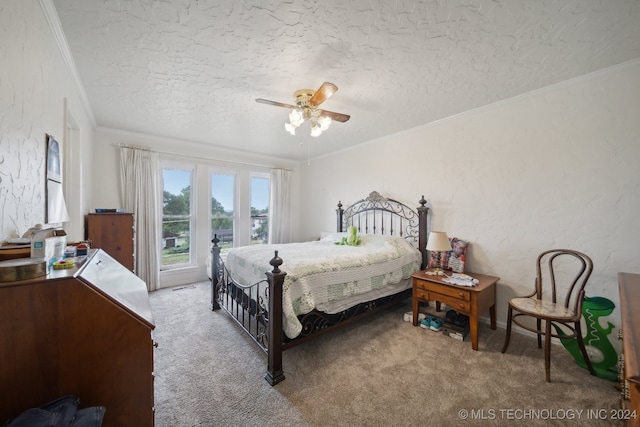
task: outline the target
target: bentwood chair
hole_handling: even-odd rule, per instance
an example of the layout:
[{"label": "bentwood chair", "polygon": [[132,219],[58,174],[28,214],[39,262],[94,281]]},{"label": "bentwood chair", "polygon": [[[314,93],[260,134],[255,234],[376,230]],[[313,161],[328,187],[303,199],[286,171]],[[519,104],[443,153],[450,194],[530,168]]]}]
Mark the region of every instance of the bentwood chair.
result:
[{"label": "bentwood chair", "polygon": [[502,353],[506,352],[510,339],[512,323],[536,334],[538,339],[538,348],[541,348],[541,337],[545,336],[544,354],[545,358],[546,381],[550,383],[550,364],[551,338],[566,339],[577,339],[581,353],[591,374],[596,375],[585,348],[581,330],[582,307],[585,294],[585,287],[594,267],[591,260],[587,255],[576,251],[564,249],[556,249],[542,252],[537,259],[537,273],[535,283],[535,290],[530,295],[510,299],[508,307],[507,327],[505,341]]}]

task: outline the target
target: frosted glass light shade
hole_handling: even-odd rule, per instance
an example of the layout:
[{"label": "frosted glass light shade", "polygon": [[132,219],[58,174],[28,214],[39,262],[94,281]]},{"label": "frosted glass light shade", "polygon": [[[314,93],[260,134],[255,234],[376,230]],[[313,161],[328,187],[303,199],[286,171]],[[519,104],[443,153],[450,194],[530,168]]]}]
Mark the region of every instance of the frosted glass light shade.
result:
[{"label": "frosted glass light shade", "polygon": [[295,109],[293,109],[290,114],[289,116],[290,122],[293,126],[297,127],[301,125],[305,120],[303,113],[299,110]]},{"label": "frosted glass light shade", "polygon": [[285,128],[291,135],[295,135],[296,126],[295,126],[290,123],[285,123]]},{"label": "frosted glass light shade", "polygon": [[317,125],[311,127],[311,131],[310,133],[312,137],[317,137],[322,133],[322,129]]},{"label": "frosted glass light shade", "polygon": [[322,116],[318,118],[318,124],[322,130],[322,131],[326,131],[329,127],[331,123],[331,118],[327,116]]}]

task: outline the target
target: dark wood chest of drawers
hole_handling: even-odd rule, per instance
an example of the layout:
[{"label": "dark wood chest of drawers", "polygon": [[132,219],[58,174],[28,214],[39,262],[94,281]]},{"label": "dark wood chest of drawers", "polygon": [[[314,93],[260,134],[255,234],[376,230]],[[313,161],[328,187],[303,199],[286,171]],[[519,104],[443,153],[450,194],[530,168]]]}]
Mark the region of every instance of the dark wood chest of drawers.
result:
[{"label": "dark wood chest of drawers", "polygon": [[635,417],[628,418],[627,425],[636,427],[640,425],[640,309],[640,274],[625,273],[621,272],[618,276],[622,327],[621,336],[623,340],[623,360],[621,372],[623,407],[629,410],[631,415],[635,412]]},{"label": "dark wood chest of drawers", "polygon": [[102,249],[128,269],[135,272],[134,217],[132,213],[93,213],[87,215],[87,238],[91,243],[92,247]]}]

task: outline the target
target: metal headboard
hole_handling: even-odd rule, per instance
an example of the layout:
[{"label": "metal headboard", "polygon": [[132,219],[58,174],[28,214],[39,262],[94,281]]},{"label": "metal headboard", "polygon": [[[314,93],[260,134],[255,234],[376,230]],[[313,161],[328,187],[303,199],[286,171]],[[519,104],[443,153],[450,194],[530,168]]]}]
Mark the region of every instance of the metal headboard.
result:
[{"label": "metal headboard", "polygon": [[427,218],[428,209],[423,195],[419,202],[420,206],[415,210],[396,200],[386,198],[374,190],[367,198],[358,201],[343,210],[341,202],[338,203],[337,216],[337,231],[341,232],[352,226],[356,226],[360,234],[374,234],[393,235],[403,237],[417,246],[423,256],[423,268],[426,262]]}]

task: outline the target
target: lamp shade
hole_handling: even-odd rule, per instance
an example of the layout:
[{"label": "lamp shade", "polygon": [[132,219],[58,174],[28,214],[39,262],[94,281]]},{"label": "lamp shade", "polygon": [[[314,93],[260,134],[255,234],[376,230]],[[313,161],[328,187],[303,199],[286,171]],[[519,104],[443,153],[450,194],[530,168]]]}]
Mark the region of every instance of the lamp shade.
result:
[{"label": "lamp shade", "polygon": [[451,251],[452,249],[451,245],[446,232],[437,231],[433,231],[429,233],[428,241],[426,248],[427,250],[437,252],[442,252]]}]

